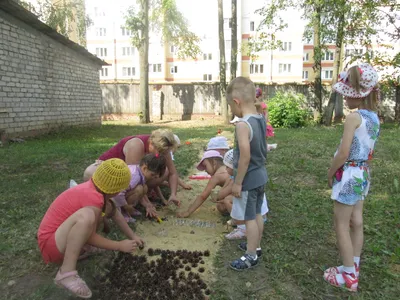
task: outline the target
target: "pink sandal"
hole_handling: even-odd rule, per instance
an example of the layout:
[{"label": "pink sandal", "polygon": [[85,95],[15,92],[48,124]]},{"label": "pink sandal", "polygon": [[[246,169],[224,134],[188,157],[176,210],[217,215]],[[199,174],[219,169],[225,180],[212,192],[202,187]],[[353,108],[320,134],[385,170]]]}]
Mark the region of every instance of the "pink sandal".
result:
[{"label": "pink sandal", "polygon": [[[342,274],[326,273],[323,275],[325,281],[331,285],[336,287],[343,288],[351,292],[357,292],[358,286],[358,279],[354,274],[340,273]],[[337,280],[336,276],[340,276],[340,274],[343,278],[344,282],[344,284],[340,284]]]},{"label": "pink sandal", "polygon": [[[61,274],[59,269],[54,280],[55,284],[59,286],[64,288],[78,297],[87,299],[92,297],[92,293],[88,286],[87,285],[84,280],[81,279],[76,270],[74,271],[68,272]],[[72,279],[72,280],[65,282],[64,281],[68,278]]]},{"label": "pink sandal", "polygon": [[229,240],[244,239],[246,236],[246,231],[240,228],[237,228],[235,229],[229,233],[225,235],[225,239],[226,238]]}]

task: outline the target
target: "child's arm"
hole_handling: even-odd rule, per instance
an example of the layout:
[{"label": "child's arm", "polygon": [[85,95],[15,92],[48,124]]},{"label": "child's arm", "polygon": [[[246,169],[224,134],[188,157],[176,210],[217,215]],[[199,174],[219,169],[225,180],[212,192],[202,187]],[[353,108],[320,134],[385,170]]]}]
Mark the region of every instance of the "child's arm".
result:
[{"label": "child's arm", "polygon": [[217,200],[221,200],[226,198],[228,196],[232,194],[232,192],[233,180],[229,178],[225,183],[223,187],[222,187],[218,193],[217,198]]},{"label": "child's arm", "polygon": [[341,143],[337,152],[331,164],[331,166],[328,172],[328,183],[331,188],[332,184],[333,177],[338,169],[345,163],[349,156],[350,150],[351,145],[354,137],[355,130],[360,126],[361,122],[360,117],[358,113],[350,113],[346,118],[344,126],[344,131]]},{"label": "child's arm", "polygon": [[247,124],[243,122],[239,122],[236,126],[236,131],[237,139],[240,151],[240,155],[239,159],[237,172],[234,183],[232,189],[232,195],[238,198],[242,197],[241,196],[242,184],[248,168],[250,160],[250,145],[249,136],[250,132],[249,128]]},{"label": "child's arm", "polygon": [[177,213],[177,217],[181,218],[185,218],[190,216],[193,212],[201,206],[209,196],[218,183],[218,179],[217,176],[213,176],[209,181],[207,185],[203,191],[200,195],[196,197],[195,201],[191,204],[187,210],[188,211]]},{"label": "child's arm", "polygon": [[180,202],[177,198],[176,192],[177,194],[178,180],[178,174],[170,153],[169,152],[165,155],[166,161],[166,165],[168,169],[169,173],[169,177],[168,181],[170,186],[171,192],[170,198],[169,198],[168,202],[171,203],[171,202],[178,206],[180,206]]},{"label": "child's arm", "polygon": [[121,212],[117,209],[113,217],[112,218],[113,220],[128,239],[135,241],[137,245],[143,245],[144,242],[143,241],[138,235],[133,232],[124,218]]},{"label": "child's arm", "polygon": [[[117,241],[110,240],[100,235],[94,230],[94,231],[87,241],[88,244],[96,247],[109,250],[113,250],[125,252],[131,252],[135,250],[137,246],[137,241],[133,240],[129,240]],[[89,206],[89,208],[93,209],[94,212],[96,216],[96,220],[98,220],[101,216],[101,210],[97,207]]]}]

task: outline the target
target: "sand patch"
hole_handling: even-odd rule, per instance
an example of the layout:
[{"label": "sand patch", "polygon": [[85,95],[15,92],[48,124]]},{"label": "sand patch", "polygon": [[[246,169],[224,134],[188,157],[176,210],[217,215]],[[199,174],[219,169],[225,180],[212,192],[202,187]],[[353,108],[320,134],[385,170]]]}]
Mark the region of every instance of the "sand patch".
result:
[{"label": "sand patch", "polygon": [[[178,210],[175,206],[163,208],[159,213],[160,218],[168,218],[160,224],[154,221],[138,221],[137,228],[137,232],[146,242],[145,250],[136,252],[138,255],[147,254],[147,248],[167,250],[210,251],[210,256],[204,258],[206,271],[202,275],[208,282],[212,281],[214,273],[213,264],[213,259],[219,248],[220,244],[224,237],[222,233],[226,232],[226,226],[222,225],[221,217],[214,204],[208,199],[204,204],[188,218],[184,219],[178,219],[175,215]],[[186,181],[191,184],[193,189],[188,191],[186,190],[178,190],[178,198],[182,203],[179,209],[186,209],[189,205],[202,192],[208,181],[206,180],[190,180]]]}]

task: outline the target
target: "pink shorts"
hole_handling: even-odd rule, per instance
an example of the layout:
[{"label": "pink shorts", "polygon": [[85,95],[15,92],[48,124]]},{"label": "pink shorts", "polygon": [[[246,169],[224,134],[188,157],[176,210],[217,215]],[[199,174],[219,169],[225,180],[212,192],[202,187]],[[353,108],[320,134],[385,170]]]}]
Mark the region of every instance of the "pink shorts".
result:
[{"label": "pink shorts", "polygon": [[64,260],[64,256],[58,249],[56,244],[55,235],[55,231],[54,233],[50,235],[48,239],[42,240],[39,239],[38,242],[39,246],[42,256],[43,259],[46,264],[51,263],[60,263]]}]

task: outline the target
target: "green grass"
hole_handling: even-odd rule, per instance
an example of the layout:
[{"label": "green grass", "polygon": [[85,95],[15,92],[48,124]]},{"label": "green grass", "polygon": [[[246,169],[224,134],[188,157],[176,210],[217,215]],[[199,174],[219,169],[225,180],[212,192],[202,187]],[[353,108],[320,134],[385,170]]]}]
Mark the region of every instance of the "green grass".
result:
[{"label": "green grass", "polygon": [[[372,186],[370,196],[366,199],[364,216],[365,228],[365,246],[362,258],[361,275],[359,292],[354,295],[331,287],[323,281],[322,276],[325,267],[339,264],[339,257],[335,242],[333,223],[333,207],[327,182],[327,170],[342,133],[342,126],[328,128],[280,129],[276,130],[276,137],[269,142],[278,144],[278,150],[268,153],[267,166],[270,181],[267,186],[267,193],[270,208],[269,221],[266,226],[262,243],[263,255],[261,267],[250,270],[246,273],[238,273],[227,268],[227,262],[241,255],[235,241],[225,241],[216,260],[219,275],[214,287],[216,293],[213,299],[393,299],[399,299],[400,287],[400,197],[397,183],[400,178],[400,165],[399,128],[384,127],[376,148],[376,155],[372,169]],[[253,283],[250,287],[246,286],[246,282]]]},{"label": "green grass", "polygon": [[[278,150],[269,153],[267,165],[270,181],[267,187],[270,208],[269,221],[266,226],[263,242],[263,258],[261,266],[247,272],[238,273],[228,268],[227,263],[241,254],[236,242],[225,241],[218,253],[216,260],[216,280],[212,299],[345,299],[398,299],[400,291],[400,201],[398,182],[400,178],[400,165],[399,128],[385,127],[378,142],[373,167],[371,193],[365,204],[365,248],[362,258],[360,292],[354,295],[334,289],[323,282],[322,275],[324,267],[339,263],[332,221],[332,203],[327,185],[326,176],[330,161],[340,139],[342,126],[328,128],[278,129],[272,143],[278,143]],[[41,218],[54,198],[65,189],[70,178],[80,179],[85,167],[123,136],[140,133],[148,133],[158,126],[122,125],[108,123],[100,128],[68,129],[0,149],[0,241],[0,299],[70,299],[66,293],[51,284],[56,271],[56,266],[45,266],[41,259],[35,237]],[[216,132],[217,126],[205,126],[206,122],[199,122],[199,127],[173,128],[183,141],[190,140],[192,144],[183,146],[176,154],[177,167],[181,175],[185,175],[198,159],[199,151]],[[79,263],[79,270],[96,293],[96,279],[107,270],[108,259],[102,256]],[[17,281],[13,287],[6,287],[10,280]],[[110,253],[107,257],[112,258],[114,254]],[[113,238],[119,237],[115,232]]]},{"label": "green grass", "polygon": [[[41,220],[49,205],[60,193],[66,189],[69,179],[73,178],[80,182],[85,168],[121,138],[130,135],[149,133],[161,126],[142,126],[137,124],[123,125],[112,123],[107,123],[100,128],[68,129],[32,139],[20,144],[14,143],[0,149],[0,189],[1,193],[0,208],[0,291],[0,299],[38,299],[67,299],[66,293],[52,285],[52,280],[57,269],[55,266],[46,266],[42,261],[35,236]],[[199,127],[183,128],[172,128],[174,133],[178,134],[183,144],[175,156],[178,162],[177,169],[181,176],[187,175],[188,170],[197,162],[200,149],[205,146],[209,138],[215,135],[219,127],[209,126],[204,122]],[[102,272],[102,257],[96,257],[79,264],[79,270],[92,287],[95,281],[95,276]],[[9,280],[14,280],[18,283],[11,287],[6,287]],[[184,145],[189,140],[192,144]],[[114,238],[120,237],[114,233]],[[168,124],[163,124],[166,129]]]}]

